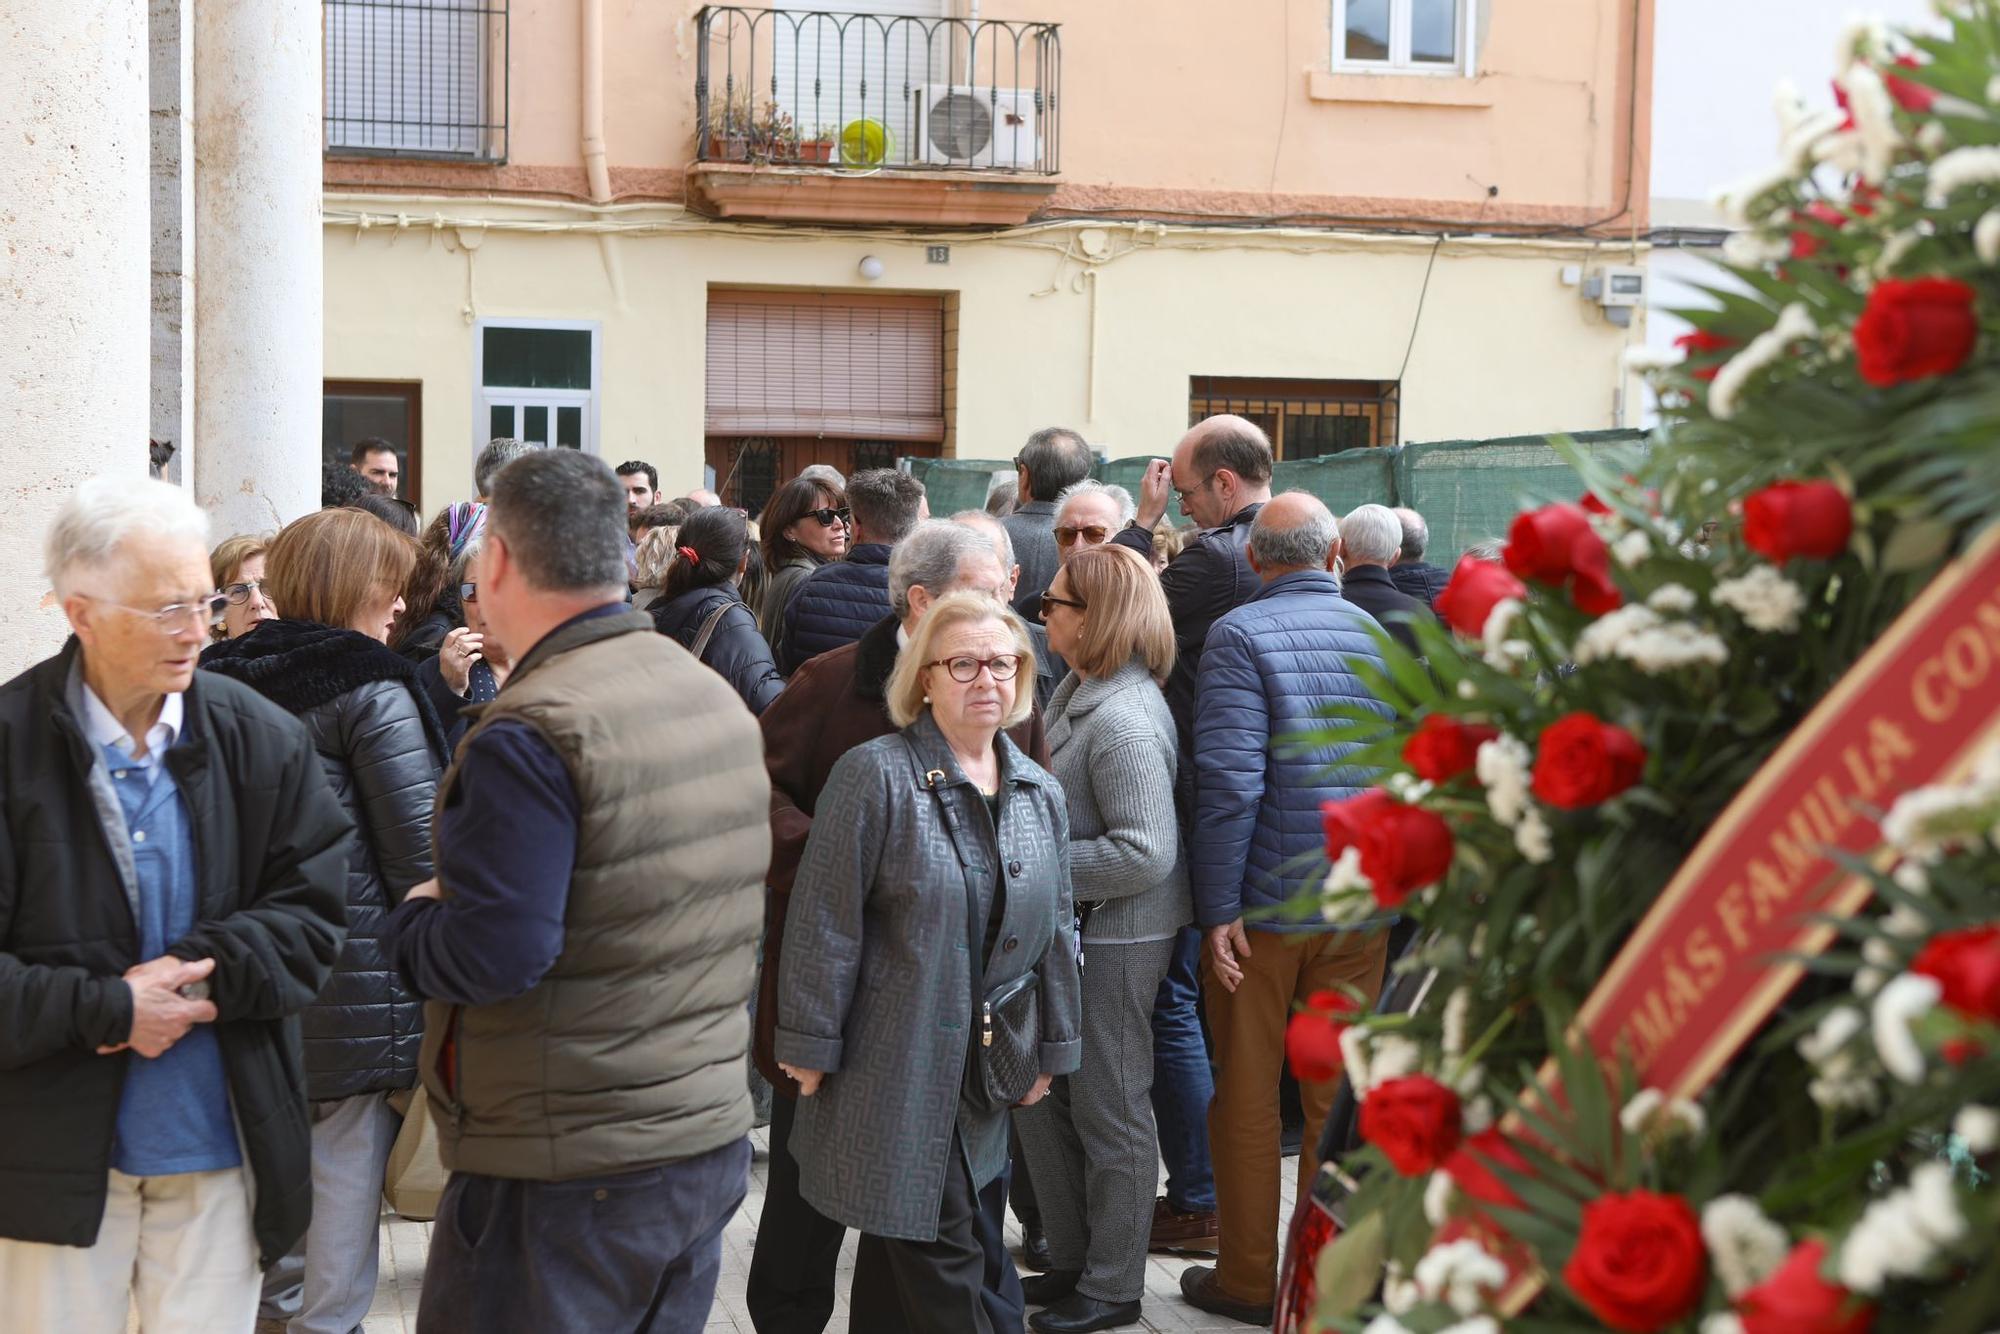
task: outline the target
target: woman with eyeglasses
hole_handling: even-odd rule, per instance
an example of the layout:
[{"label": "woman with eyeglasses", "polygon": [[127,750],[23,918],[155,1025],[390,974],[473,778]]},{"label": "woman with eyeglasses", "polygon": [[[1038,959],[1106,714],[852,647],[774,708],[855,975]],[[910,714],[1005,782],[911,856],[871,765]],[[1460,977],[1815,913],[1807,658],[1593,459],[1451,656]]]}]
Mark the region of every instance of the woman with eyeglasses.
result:
[{"label": "woman with eyeglasses", "polygon": [[400,592],[419,558],[415,541],[360,509],[328,509],[305,516],[278,532],[266,555],[270,589],[287,616],[209,648],[203,669],[239,680],[297,717],[310,733],[325,773],[355,828],[346,871],[347,933],[329,982],[302,1016],[306,1089],[311,1122],[312,1220],[304,1241],[303,1306],[291,1330],[344,1334],[360,1325],[376,1287],[377,1231],[384,1170],[400,1124],[388,1095],[414,1085],[422,1031],[422,1004],[403,988],[383,936],[388,915],[409,889],[431,877],[430,821],[438,779],[447,751],[442,727],[419,682],[417,665],[387,648],[391,624],[404,605]]},{"label": "woman with eyeglasses", "polygon": [[737,590],[749,564],[750,542],[745,517],[733,508],[711,506],[696,510],[679,528],[674,560],[666,573],[660,600],[650,610],[657,629],[697,655],[698,659],[729,682],[753,714],[760,715],[785,687],[767,644],[759,633],[755,619]]},{"label": "woman with eyeglasses", "polygon": [[[853,1329],[982,1334],[1021,1329],[1018,1277],[998,1243],[1003,1223],[1008,1107],[1039,1103],[1053,1078],[1077,1067],[1081,1021],[1064,798],[1053,779],[1000,732],[1030,714],[1031,642],[1020,618],[987,595],[965,592],[941,596],[917,624],[887,683],[884,703],[901,731],[856,746],[836,763],[821,796],[791,895],[779,965],[776,1056],[801,1091],[788,1146],[798,1165],[801,1194],[820,1214],[862,1232],[850,1298]],[[1000,1282],[984,1286],[989,1264]]]},{"label": "woman with eyeglasses", "polygon": [[215,547],[210,556],[211,571],[215,586],[227,600],[221,617],[212,628],[213,637],[218,640],[241,637],[264,621],[276,618],[278,614],[264,586],[265,558],[270,539],[268,535],[238,535],[226,539]]},{"label": "woman with eyeglasses", "polygon": [[786,610],[799,585],[820,565],[843,558],[850,539],[850,516],[844,494],[825,482],[801,475],[778,489],[767,503],[758,521],[762,536],[762,553],[767,574],[763,600],[757,609],[758,627],[772,651],[774,660],[782,660]]},{"label": "woman with eyeglasses", "polygon": [[1083,918],[1083,1053],[1080,1068],[1057,1081],[1046,1104],[1016,1113],[1055,1267],[1023,1284],[1029,1304],[1046,1306],[1029,1323],[1047,1334],[1104,1329],[1139,1321],[1158,1176],[1159,1148],[1150,1095],[1153,1078],[1152,1015],[1179,930],[1194,917],[1176,810],[1177,734],[1160,687],[1175,661],[1174,627],[1158,580],[1142,557],[1121,546],[1104,544],[1068,555],[1041,601],[1050,646],[1072,665],[1045,712],[1053,772],[1066,799],[1072,880]]}]

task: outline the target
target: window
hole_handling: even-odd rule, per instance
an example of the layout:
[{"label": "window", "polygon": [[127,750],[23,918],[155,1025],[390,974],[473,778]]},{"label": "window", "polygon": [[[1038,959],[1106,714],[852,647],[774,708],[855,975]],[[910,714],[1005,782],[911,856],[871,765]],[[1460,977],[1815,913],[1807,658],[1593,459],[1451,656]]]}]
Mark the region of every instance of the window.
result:
[{"label": "window", "polygon": [[412,382],[361,381],[327,379],[323,385],[322,464],[348,466],[354,443],[372,437],[389,440],[402,458],[398,495],[421,507],[421,383]]},{"label": "window", "polygon": [[477,384],[473,431],[475,451],[492,438],[507,437],[595,452],[598,441],[599,328],[592,322],[518,320],[480,321],[475,330],[475,379]]},{"label": "window", "polygon": [[504,161],[507,146],[508,0],[323,0],[325,145],[330,153]]},{"label": "window", "polygon": [[1267,433],[1280,460],[1310,459],[1353,449],[1393,445],[1398,439],[1398,386],[1396,382],[1197,376],[1191,380],[1190,425],[1215,414],[1230,413],[1248,418]]},{"label": "window", "polygon": [[1470,75],[1477,72],[1471,56],[1476,0],[1332,0],[1332,68],[1338,71],[1457,74]]}]

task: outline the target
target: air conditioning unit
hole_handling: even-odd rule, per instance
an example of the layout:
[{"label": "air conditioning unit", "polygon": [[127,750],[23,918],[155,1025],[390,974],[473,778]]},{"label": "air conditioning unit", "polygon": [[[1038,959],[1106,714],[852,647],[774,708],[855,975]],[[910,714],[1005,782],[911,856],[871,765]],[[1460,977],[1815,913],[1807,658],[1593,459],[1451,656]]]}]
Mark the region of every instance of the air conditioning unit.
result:
[{"label": "air conditioning unit", "polygon": [[922,148],[921,161],[933,165],[1036,170],[1042,157],[1033,89],[933,85],[918,89],[915,131]]}]

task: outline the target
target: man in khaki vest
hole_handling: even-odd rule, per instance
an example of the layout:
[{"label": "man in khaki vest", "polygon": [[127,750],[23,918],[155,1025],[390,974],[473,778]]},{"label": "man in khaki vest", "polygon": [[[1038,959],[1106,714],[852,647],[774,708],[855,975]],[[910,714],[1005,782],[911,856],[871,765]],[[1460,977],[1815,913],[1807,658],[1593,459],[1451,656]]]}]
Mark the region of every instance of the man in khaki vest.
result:
[{"label": "man in khaki vest", "polygon": [[427,1002],[422,1071],[450,1175],[431,1244],[418,1323],[420,1331],[585,1330],[696,1331],[706,1325],[719,1269],[721,1231],[746,1194],[751,1114],[743,1068],[770,832],[760,730],[731,687],[623,605],[625,497],[609,466],[588,454],[548,449],[509,463],[493,482],[486,541],[474,568],[481,610],[498,641],[526,647],[498,699],[469,711],[472,726],[440,784],[434,830],[438,879],[413,891],[391,920],[399,969]]}]

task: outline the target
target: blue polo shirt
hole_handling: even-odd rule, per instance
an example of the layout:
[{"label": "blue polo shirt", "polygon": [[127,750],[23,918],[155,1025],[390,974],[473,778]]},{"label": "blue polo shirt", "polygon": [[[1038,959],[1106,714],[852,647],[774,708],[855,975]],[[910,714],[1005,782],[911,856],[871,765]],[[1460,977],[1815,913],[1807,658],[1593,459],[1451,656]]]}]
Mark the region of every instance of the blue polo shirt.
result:
[{"label": "blue polo shirt", "polygon": [[[179,731],[181,699],[173,695],[149,737],[145,759],[133,759],[133,740],[87,686],[84,690],[84,723],[100,755],[122,811],[137,884],[140,960],[156,959],[194,927],[199,898],[193,839],[186,804],[162,760]],[[241,1157],[221,1054],[213,1025],[198,1024],[157,1059],[131,1052],[116,1121],[111,1167],[129,1176],[147,1177],[240,1167]]]}]

